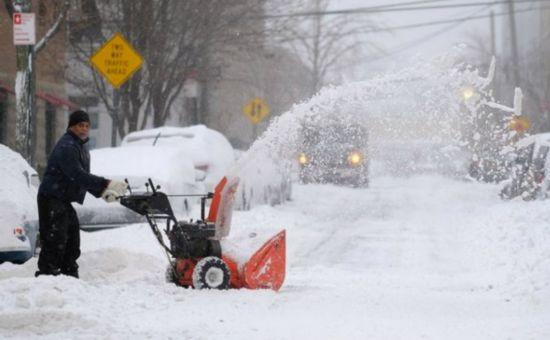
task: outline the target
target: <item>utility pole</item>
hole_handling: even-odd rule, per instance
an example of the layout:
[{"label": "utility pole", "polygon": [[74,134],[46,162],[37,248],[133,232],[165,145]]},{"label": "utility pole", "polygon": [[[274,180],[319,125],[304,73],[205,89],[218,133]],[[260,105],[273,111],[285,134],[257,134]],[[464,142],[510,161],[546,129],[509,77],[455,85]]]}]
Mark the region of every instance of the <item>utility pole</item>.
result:
[{"label": "utility pole", "polygon": [[516,87],[520,86],[519,61],[517,41],[517,36],[515,19],[515,15],[514,4],[513,0],[508,0],[508,5],[509,13],[511,42],[513,70],[513,74],[514,80],[513,78],[514,86]]},{"label": "utility pole", "polygon": [[491,43],[491,52],[492,56],[496,56],[496,42],[495,23],[494,13],[492,10],[490,13],[490,23]]},{"label": "utility pole", "polygon": [[[16,48],[16,77],[15,81],[16,109],[17,114],[16,125],[16,134],[15,147],[32,166],[34,163],[33,141],[34,129],[34,121],[36,108],[35,97],[36,71],[35,73],[35,50],[33,45],[18,45]],[[13,13],[29,13],[31,10],[31,0],[15,0],[13,3]]]},{"label": "utility pole", "polygon": [[312,70],[312,78],[311,95],[316,94],[319,90],[321,86],[321,59],[321,51],[322,27],[322,21],[323,19],[320,13],[322,11],[321,0],[315,0],[315,12],[318,13],[314,18],[313,25],[313,32],[314,30],[313,40],[312,45],[313,43]]},{"label": "utility pole", "polygon": [[[495,20],[494,13],[492,10],[490,13],[490,23],[491,45],[491,56],[495,58],[497,53],[496,50],[496,39]],[[498,71],[497,73],[496,71],[493,80],[493,94],[495,98],[498,98],[499,86],[497,75]]]},{"label": "utility pole", "polygon": [[117,137],[119,121],[118,121],[120,106],[120,93],[118,89],[114,89],[113,92],[113,108],[114,112],[111,116],[112,120],[111,133],[111,147],[115,147],[117,144]]},{"label": "utility pole", "polygon": [[[56,20],[43,37],[35,45],[16,45],[16,69],[15,86],[16,108],[16,116],[15,147],[30,164],[34,166],[35,123],[36,111],[36,55],[47,45],[49,41],[59,30],[63,21],[64,21],[70,4],[70,0],[64,0],[63,5]],[[9,15],[13,17],[15,13],[31,13],[32,0],[4,0],[4,4]]]}]

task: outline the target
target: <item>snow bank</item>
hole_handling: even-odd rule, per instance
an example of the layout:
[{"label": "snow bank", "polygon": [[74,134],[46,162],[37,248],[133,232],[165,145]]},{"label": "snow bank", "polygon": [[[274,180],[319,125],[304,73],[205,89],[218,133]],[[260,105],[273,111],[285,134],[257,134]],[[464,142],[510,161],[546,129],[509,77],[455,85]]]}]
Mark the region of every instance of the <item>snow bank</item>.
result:
[{"label": "snow bank", "polygon": [[[241,181],[236,196],[235,209],[240,210],[248,210],[257,205],[274,205],[281,204],[290,199],[292,186],[290,169],[283,168],[272,158],[267,155],[257,156],[254,163],[250,163],[237,170]],[[239,162],[240,157],[245,157],[246,152],[239,152],[239,157],[236,162]]]}]

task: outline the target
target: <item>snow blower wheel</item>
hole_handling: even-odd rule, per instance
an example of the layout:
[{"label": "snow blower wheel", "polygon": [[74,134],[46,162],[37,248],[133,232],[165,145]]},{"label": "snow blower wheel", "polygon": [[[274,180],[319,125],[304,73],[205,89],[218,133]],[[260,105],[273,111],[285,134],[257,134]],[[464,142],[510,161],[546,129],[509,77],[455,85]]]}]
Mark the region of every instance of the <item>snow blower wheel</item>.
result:
[{"label": "snow blower wheel", "polygon": [[197,289],[228,289],[230,286],[230,270],[224,261],[218,257],[210,256],[202,259],[197,263],[193,271],[192,279],[194,288]]}]

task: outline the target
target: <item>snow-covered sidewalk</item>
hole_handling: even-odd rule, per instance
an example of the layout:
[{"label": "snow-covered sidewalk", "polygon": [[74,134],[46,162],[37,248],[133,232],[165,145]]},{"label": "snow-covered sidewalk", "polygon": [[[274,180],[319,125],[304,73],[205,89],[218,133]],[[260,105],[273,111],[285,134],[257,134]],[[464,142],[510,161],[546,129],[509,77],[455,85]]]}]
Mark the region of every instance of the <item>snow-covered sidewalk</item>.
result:
[{"label": "snow-covered sidewalk", "polygon": [[230,245],[269,230],[287,229],[287,279],[280,292],[239,290],[221,291],[199,291],[183,289],[163,282],[166,258],[146,225],[82,235],[81,280],[62,277],[32,277],[36,264],[36,258],[22,266],[0,265],[0,338],[96,339],[101,338],[244,339],[550,339],[550,210],[547,202],[503,202],[498,199],[496,186],[452,180],[434,176],[406,178],[374,178],[370,189],[353,189],[327,185],[296,186],[291,203],[277,207],[262,206],[247,212],[235,212]]}]

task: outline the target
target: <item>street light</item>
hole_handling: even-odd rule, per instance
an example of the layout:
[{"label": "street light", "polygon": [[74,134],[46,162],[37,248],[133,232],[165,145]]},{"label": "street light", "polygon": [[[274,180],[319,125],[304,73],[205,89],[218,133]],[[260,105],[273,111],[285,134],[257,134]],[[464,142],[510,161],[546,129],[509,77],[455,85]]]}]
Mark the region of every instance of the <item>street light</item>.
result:
[{"label": "street light", "polygon": [[309,160],[306,154],[302,153],[301,153],[298,158],[298,160],[300,164],[300,165],[304,166],[308,164],[309,162]]},{"label": "street light", "polygon": [[463,87],[462,94],[463,99],[467,101],[468,100],[472,98],[475,94],[475,89],[469,86],[464,88]]}]

